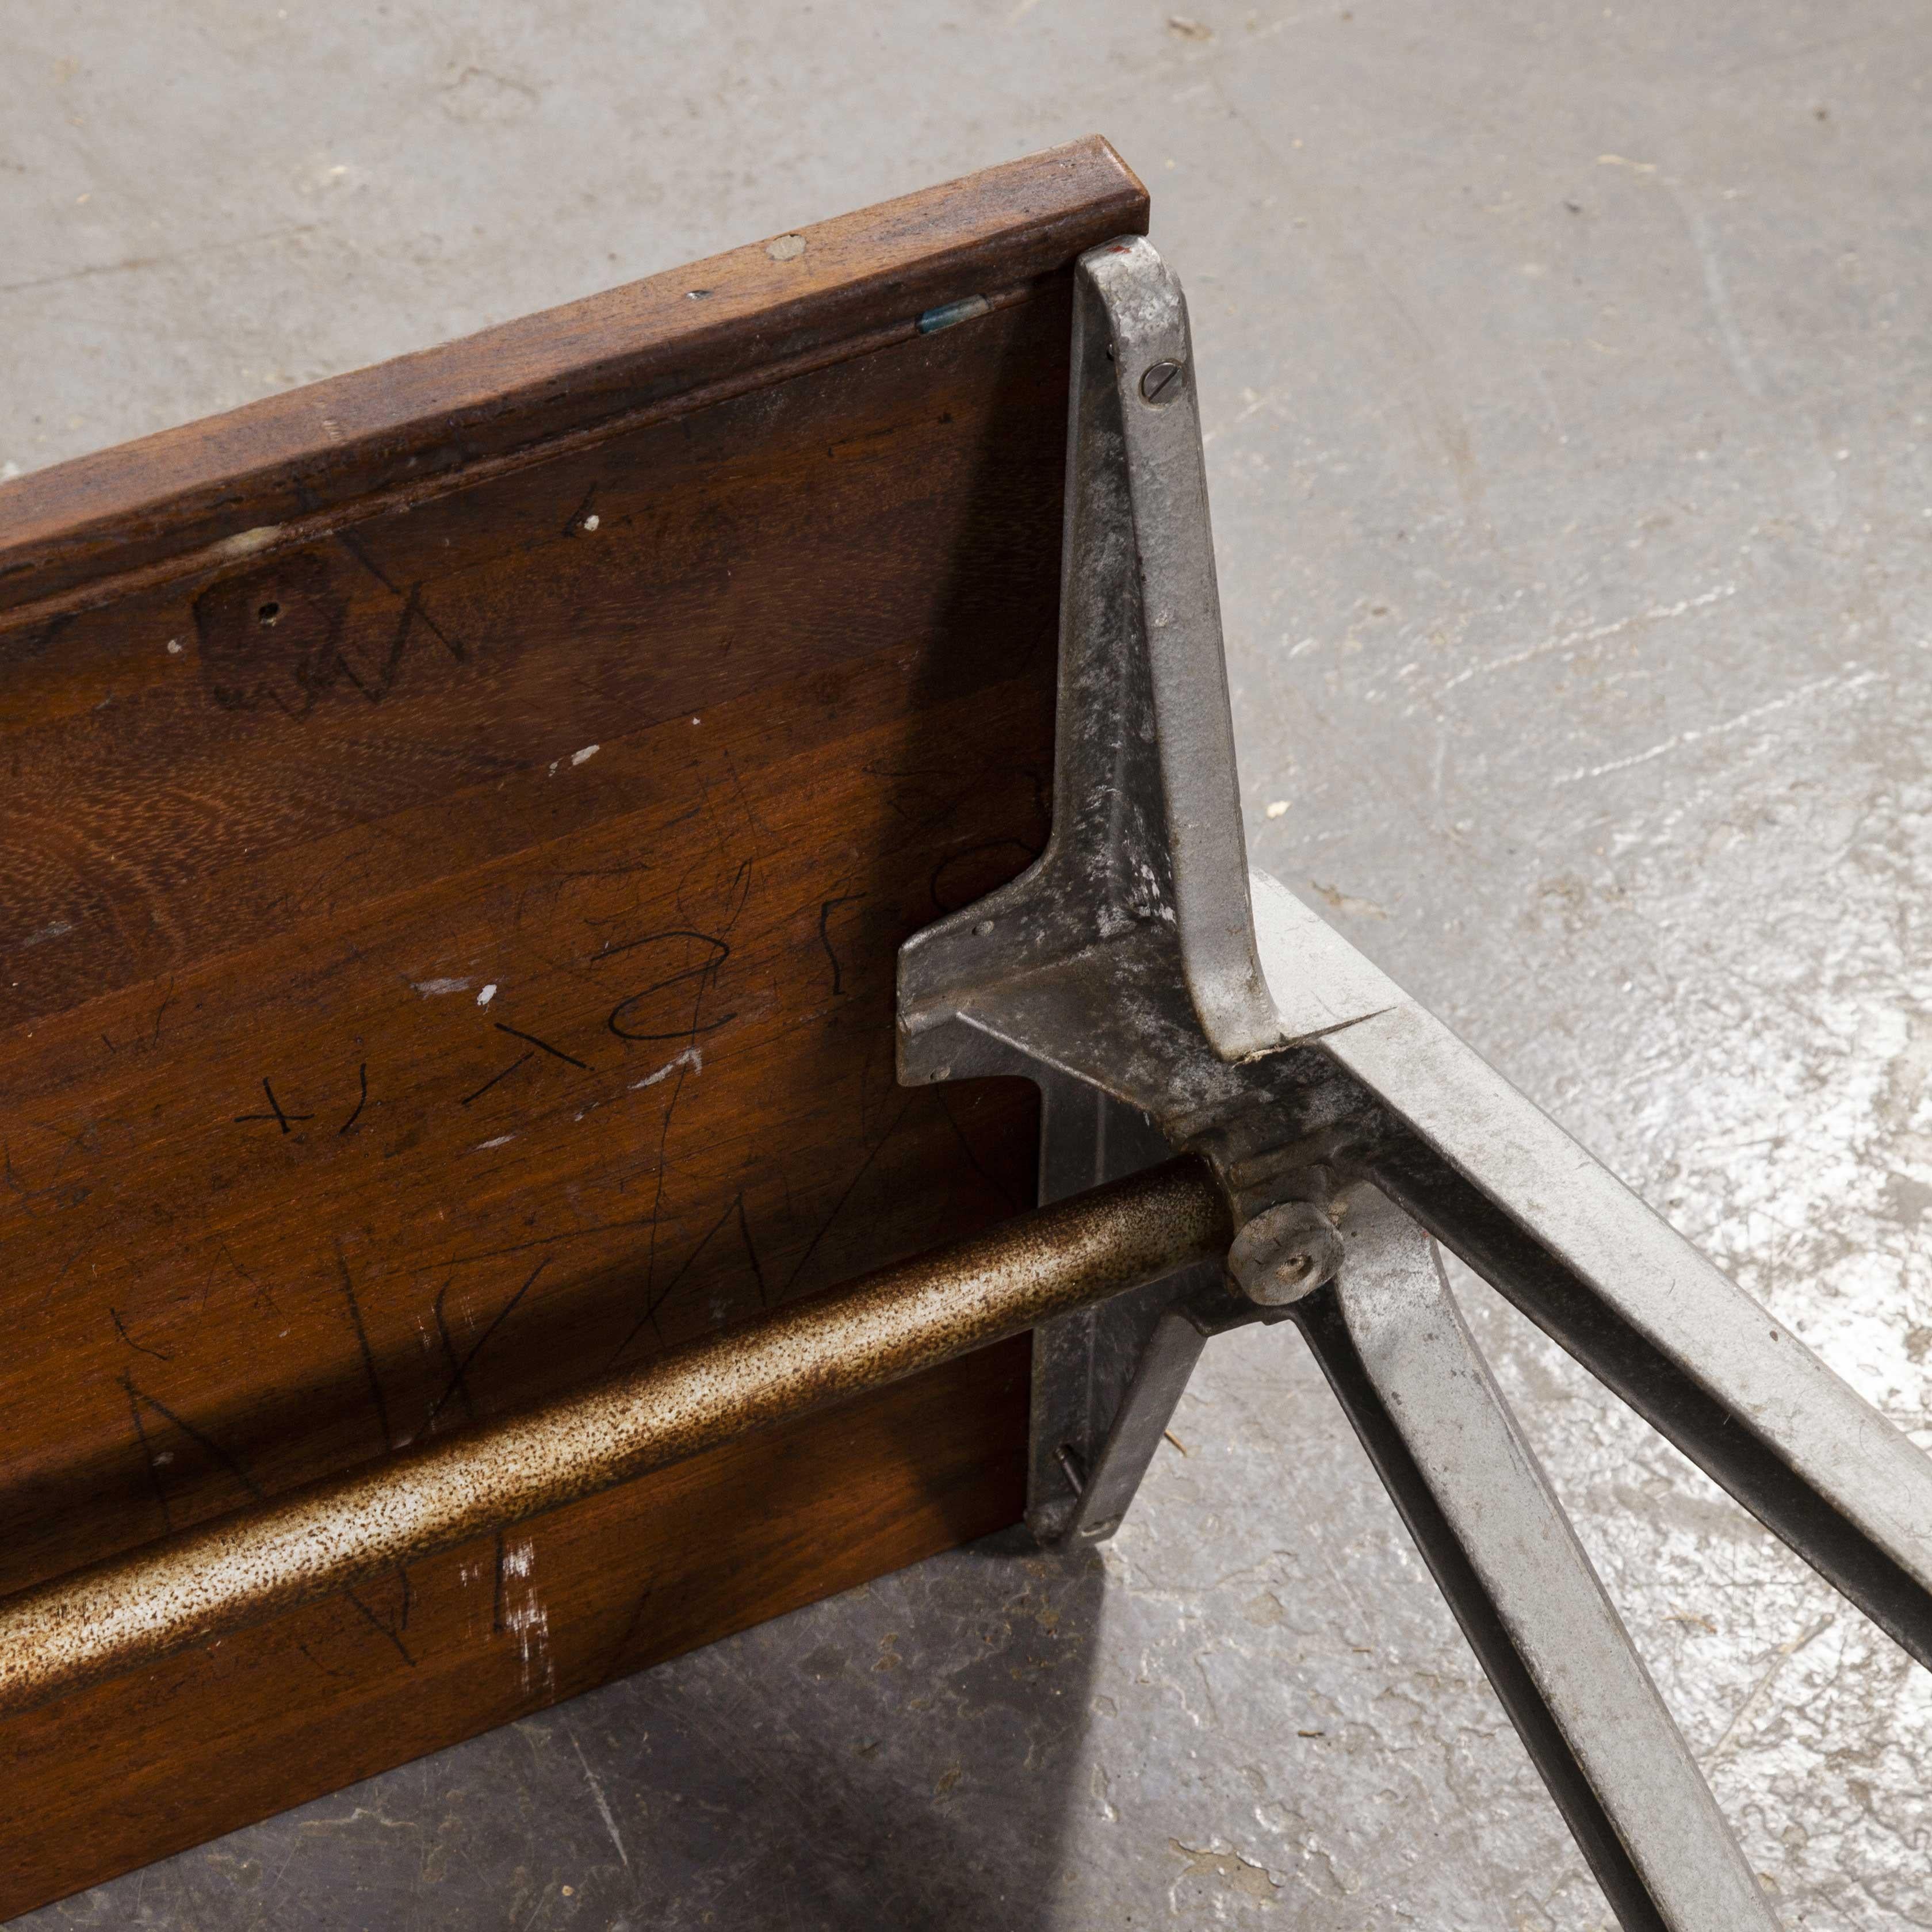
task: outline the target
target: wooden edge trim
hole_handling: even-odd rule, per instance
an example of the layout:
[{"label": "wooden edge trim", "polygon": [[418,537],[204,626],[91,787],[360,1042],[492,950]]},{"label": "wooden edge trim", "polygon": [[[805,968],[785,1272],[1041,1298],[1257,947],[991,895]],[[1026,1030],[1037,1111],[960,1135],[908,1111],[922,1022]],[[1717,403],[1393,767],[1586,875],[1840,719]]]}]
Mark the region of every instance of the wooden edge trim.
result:
[{"label": "wooden edge trim", "polygon": [[921,317],[952,301],[1012,296],[1112,234],[1145,232],[1147,192],[1104,139],[1094,136],[422,351],[61,464],[0,486],[0,609],[12,623],[39,620],[160,578],[248,556],[630,427],[913,335]]}]

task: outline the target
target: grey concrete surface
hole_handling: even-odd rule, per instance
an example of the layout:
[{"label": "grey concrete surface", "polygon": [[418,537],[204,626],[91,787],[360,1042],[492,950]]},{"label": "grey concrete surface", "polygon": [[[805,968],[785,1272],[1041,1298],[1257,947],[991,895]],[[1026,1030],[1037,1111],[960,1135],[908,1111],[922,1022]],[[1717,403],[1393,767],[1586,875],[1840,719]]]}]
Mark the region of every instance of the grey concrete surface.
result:
[{"label": "grey concrete surface", "polygon": [[[1112,136],[1154,190],[1156,237],[1192,292],[1246,800],[1254,851],[1634,1181],[1922,1444],[1932,1443],[1932,22],[1916,0],[1236,4],[939,0],[922,5],[292,4],[0,1],[0,461],[30,468],[1096,128]],[[18,1922],[28,1928],[914,1928],[1292,1927],[1313,1932],[1583,1932],[1607,1918],[1523,1756],[1292,1334],[1216,1344],[1130,1524],[1102,1556],[1048,1559],[999,1543],[928,1564]],[[1932,1926],[1932,1682],[1485,1291],[1463,1282],[1475,1323],[1787,1928]]]}]

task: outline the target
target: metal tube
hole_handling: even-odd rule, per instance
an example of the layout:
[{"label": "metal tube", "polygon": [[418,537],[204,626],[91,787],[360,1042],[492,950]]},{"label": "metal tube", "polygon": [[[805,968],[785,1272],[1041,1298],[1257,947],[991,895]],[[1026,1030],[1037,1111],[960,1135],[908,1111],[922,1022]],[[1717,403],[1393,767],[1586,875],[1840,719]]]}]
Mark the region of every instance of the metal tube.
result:
[{"label": "metal tube", "polygon": [[758,1325],[688,1344],[629,1374],[479,1430],[316,1484],[0,1600],[0,1711],[18,1708],[175,1652],[754,1432],[905,1377],[1226,1250],[1231,1234],[1227,1204],[1205,1166],[1186,1158],[1096,1190],[784,1310]]},{"label": "metal tube", "polygon": [[1351,1196],[1340,1230],[1348,1252],[1334,1283],[1293,1305],[1294,1316],[1626,1932],[1778,1932],[1778,1922],[1466,1324],[1429,1236],[1383,1192],[1366,1187]]}]

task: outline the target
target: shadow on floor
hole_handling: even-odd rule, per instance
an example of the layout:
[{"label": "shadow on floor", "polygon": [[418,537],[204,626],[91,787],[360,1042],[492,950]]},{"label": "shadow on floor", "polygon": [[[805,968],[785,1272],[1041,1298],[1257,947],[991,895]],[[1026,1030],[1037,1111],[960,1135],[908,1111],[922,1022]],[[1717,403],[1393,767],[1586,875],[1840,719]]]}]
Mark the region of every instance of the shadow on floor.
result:
[{"label": "shadow on floor", "polygon": [[14,1922],[16,1932],[80,1926],[195,1928],[195,1932],[469,1932],[478,1928],[668,1932],[713,1925],[743,1932],[836,1932],[872,1924],[925,1932],[1000,1925],[1014,1932],[1048,1932],[1088,1700],[1105,1579],[1094,1552],[1042,1555],[1017,1530],[930,1561]]}]

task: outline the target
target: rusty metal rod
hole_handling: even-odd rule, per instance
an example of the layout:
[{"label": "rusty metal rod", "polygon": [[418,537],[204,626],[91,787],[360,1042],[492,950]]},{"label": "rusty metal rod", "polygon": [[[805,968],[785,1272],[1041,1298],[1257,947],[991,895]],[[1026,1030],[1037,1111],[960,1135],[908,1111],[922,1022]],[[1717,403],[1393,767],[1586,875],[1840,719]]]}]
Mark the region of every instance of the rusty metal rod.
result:
[{"label": "rusty metal rod", "polygon": [[22,1707],[184,1649],[740,1437],[910,1376],[1226,1250],[1232,1234],[1226,1204],[1205,1166],[1186,1158],[1094,1190],[789,1307],[758,1324],[680,1346],[638,1370],[470,1432],[316,1484],[0,1600],[0,1711]]}]

